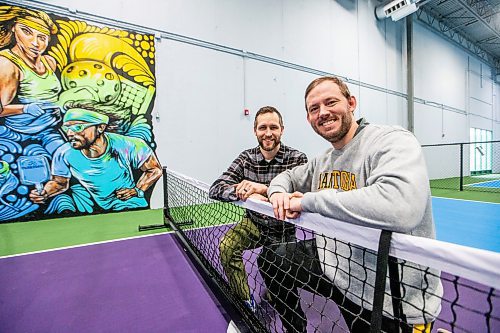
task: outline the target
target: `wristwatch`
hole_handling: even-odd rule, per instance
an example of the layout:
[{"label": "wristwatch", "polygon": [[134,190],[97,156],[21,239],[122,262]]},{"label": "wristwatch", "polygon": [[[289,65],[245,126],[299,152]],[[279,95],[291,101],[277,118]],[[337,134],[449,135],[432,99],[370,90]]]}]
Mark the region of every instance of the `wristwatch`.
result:
[{"label": "wristwatch", "polygon": [[137,197],[142,198],[144,197],[144,191],[142,190],[137,187],[135,187],[135,189],[137,193]]}]

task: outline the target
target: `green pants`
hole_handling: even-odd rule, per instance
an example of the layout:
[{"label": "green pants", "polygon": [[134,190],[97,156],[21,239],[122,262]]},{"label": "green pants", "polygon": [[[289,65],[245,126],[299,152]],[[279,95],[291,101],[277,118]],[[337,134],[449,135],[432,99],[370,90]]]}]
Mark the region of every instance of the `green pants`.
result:
[{"label": "green pants", "polygon": [[277,234],[275,230],[254,223],[246,216],[242,221],[238,223],[226,233],[220,242],[219,247],[221,262],[229,283],[231,290],[237,294],[243,300],[249,300],[251,295],[248,284],[248,280],[243,259],[243,251],[263,246],[262,252],[269,250],[266,245],[274,244],[281,242],[290,241],[295,238],[295,232],[293,227],[289,226]]}]

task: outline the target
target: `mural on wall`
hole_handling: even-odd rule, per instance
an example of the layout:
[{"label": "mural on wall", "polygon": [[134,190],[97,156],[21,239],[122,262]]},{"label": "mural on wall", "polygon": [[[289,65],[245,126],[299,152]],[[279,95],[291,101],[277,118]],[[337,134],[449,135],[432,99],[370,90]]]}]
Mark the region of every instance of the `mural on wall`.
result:
[{"label": "mural on wall", "polygon": [[152,131],[151,116],[155,93],[154,65],[155,61],[154,36],[93,25],[84,21],[72,20],[32,9],[0,4],[0,222],[105,212],[148,207],[151,188],[161,175],[161,167],[154,151],[156,147]]}]

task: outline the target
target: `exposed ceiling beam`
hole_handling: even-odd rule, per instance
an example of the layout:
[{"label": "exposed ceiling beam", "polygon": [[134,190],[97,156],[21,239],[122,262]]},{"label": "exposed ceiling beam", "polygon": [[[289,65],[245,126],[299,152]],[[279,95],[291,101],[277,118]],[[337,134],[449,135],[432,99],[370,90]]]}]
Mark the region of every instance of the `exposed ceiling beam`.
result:
[{"label": "exposed ceiling beam", "polygon": [[489,21],[488,21],[474,9],[473,9],[471,5],[472,3],[476,4],[479,2],[475,1],[473,1],[467,0],[469,1],[460,0],[456,0],[456,1],[469,11],[472,15],[488,29],[498,38],[500,38],[500,31],[496,30],[495,27],[491,26]]},{"label": "exposed ceiling beam", "polygon": [[432,30],[436,31],[442,36],[443,36],[469,53],[483,60],[492,67],[494,78],[500,74],[500,60],[487,52],[476,43],[471,41],[475,40],[468,36],[462,31],[455,31],[454,26],[448,22],[445,17],[433,12],[427,6],[421,6],[417,12],[416,18],[426,26]]}]

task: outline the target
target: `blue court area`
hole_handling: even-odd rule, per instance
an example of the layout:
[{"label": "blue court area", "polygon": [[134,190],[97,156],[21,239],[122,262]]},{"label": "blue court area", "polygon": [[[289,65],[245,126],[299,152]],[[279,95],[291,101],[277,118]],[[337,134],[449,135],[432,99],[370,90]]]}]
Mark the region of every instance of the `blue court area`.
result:
[{"label": "blue court area", "polygon": [[476,248],[498,252],[500,252],[500,204],[433,197],[433,210],[436,227],[437,239],[443,241]]},{"label": "blue court area", "polygon": [[483,187],[490,188],[500,188],[500,180],[492,180],[490,181],[482,182],[469,185],[466,186],[470,187],[474,187],[479,188]]}]

